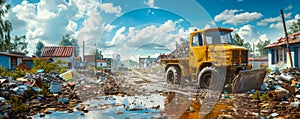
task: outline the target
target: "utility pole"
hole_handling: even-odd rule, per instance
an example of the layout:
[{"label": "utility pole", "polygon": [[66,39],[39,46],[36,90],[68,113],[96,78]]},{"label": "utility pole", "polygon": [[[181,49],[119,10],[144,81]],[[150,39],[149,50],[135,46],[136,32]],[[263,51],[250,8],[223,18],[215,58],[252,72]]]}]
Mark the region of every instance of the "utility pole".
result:
[{"label": "utility pole", "polygon": [[288,38],[288,34],[287,33],[285,21],[284,16],[282,8],[280,11],[281,13],[282,19],[284,30],[286,42],[288,52],[290,64],[292,68],[293,66],[293,64],[291,54],[289,43]]},{"label": "utility pole", "polygon": [[97,47],[95,43],[95,71],[97,67],[97,54],[98,56],[97,51]]},{"label": "utility pole", "polygon": [[85,62],[84,53],[84,52],[85,46],[84,48],[85,44],[84,39],[83,41],[83,62]]}]

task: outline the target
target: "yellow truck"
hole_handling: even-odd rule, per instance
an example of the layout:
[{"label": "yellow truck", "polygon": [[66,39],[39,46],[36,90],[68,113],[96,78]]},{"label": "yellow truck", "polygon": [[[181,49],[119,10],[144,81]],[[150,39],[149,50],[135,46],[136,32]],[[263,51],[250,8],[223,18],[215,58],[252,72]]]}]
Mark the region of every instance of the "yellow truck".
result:
[{"label": "yellow truck", "polygon": [[[219,78],[223,76],[226,80],[227,83],[232,83],[233,78],[242,70],[251,69],[252,65],[248,64],[248,49],[243,47],[237,46],[232,44],[232,37],[231,35],[232,29],[222,28],[212,28],[201,30],[196,30],[190,33],[190,39],[188,51],[188,57],[179,57],[167,58],[161,59],[160,63],[164,66],[166,73],[167,82],[170,83],[180,84],[182,78],[186,78],[191,79],[195,81],[199,84],[200,88],[207,89],[211,83],[217,82],[219,81],[212,81],[212,76],[215,74]],[[251,78],[251,74],[253,74],[252,79],[255,74],[251,73],[247,72],[247,76]]]}]

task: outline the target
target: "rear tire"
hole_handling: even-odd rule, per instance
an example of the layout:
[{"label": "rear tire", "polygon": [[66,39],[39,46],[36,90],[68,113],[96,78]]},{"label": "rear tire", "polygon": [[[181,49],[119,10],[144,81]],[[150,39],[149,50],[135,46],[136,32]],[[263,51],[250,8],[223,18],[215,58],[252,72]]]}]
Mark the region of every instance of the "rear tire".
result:
[{"label": "rear tire", "polygon": [[174,66],[170,66],[167,70],[166,75],[167,79],[167,83],[176,84],[180,84],[181,80],[181,73],[179,68]]}]

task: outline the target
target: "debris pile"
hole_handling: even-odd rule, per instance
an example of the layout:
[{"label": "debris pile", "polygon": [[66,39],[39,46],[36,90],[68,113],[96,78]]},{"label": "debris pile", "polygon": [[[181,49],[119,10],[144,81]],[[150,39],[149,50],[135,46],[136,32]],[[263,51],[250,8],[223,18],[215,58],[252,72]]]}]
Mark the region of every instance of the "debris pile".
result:
[{"label": "debris pile", "polygon": [[[222,110],[226,116],[230,115],[236,118],[254,117],[256,118],[260,117],[269,118],[300,118],[300,70],[297,68],[289,68],[281,70],[276,69],[276,70],[268,74],[265,79],[259,90],[252,90],[247,93],[241,94],[223,94],[223,97],[219,103],[224,103],[228,105],[228,110]],[[218,115],[221,116],[222,119],[222,115]]]},{"label": "debris pile", "polygon": [[169,57],[167,58],[187,58],[188,57],[189,47],[189,42],[184,42],[179,45],[176,45],[176,49],[172,52],[171,53]]},{"label": "debris pile", "polygon": [[105,79],[107,80],[103,80],[98,84],[100,84],[102,88],[102,92],[103,91],[105,95],[111,95],[118,94],[120,93],[120,89],[116,82],[115,81],[112,77],[108,77],[108,78]]},{"label": "debris pile", "polygon": [[0,117],[8,116],[11,118],[27,118],[27,116],[32,116],[39,113],[41,117],[46,115],[44,114],[49,114],[53,111],[66,111],[73,112],[73,108],[81,101],[76,93],[75,94],[74,85],[67,85],[71,82],[67,82],[61,77],[55,73],[46,73],[42,70],[38,70],[36,74],[31,74],[27,73],[24,77],[15,79],[11,77],[4,77],[0,79],[0,95],[1,103]]}]

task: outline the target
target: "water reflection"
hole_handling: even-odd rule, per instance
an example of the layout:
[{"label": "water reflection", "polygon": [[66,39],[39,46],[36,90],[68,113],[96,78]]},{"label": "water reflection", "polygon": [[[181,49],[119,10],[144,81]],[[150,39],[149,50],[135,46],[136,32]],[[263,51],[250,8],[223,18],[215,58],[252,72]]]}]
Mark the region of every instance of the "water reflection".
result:
[{"label": "water reflection", "polygon": [[[213,96],[220,94],[216,92],[207,92],[203,94],[206,96],[190,96],[179,93],[173,92],[162,92],[146,96],[118,96],[114,95],[110,96],[99,96],[86,101],[82,103],[86,106],[89,111],[90,112],[86,113],[74,109],[74,113],[60,112],[54,112],[51,114],[47,115],[43,118],[59,119],[64,118],[90,118],[88,119],[107,118],[117,119],[122,118],[165,118],[196,119],[201,119],[199,118],[208,119],[213,118],[217,116],[223,112],[220,111],[226,109],[226,104],[217,103],[218,99]],[[40,118],[39,115],[35,115],[34,118]],[[79,104],[77,107],[81,106]],[[202,114],[203,112],[204,116]]]}]

